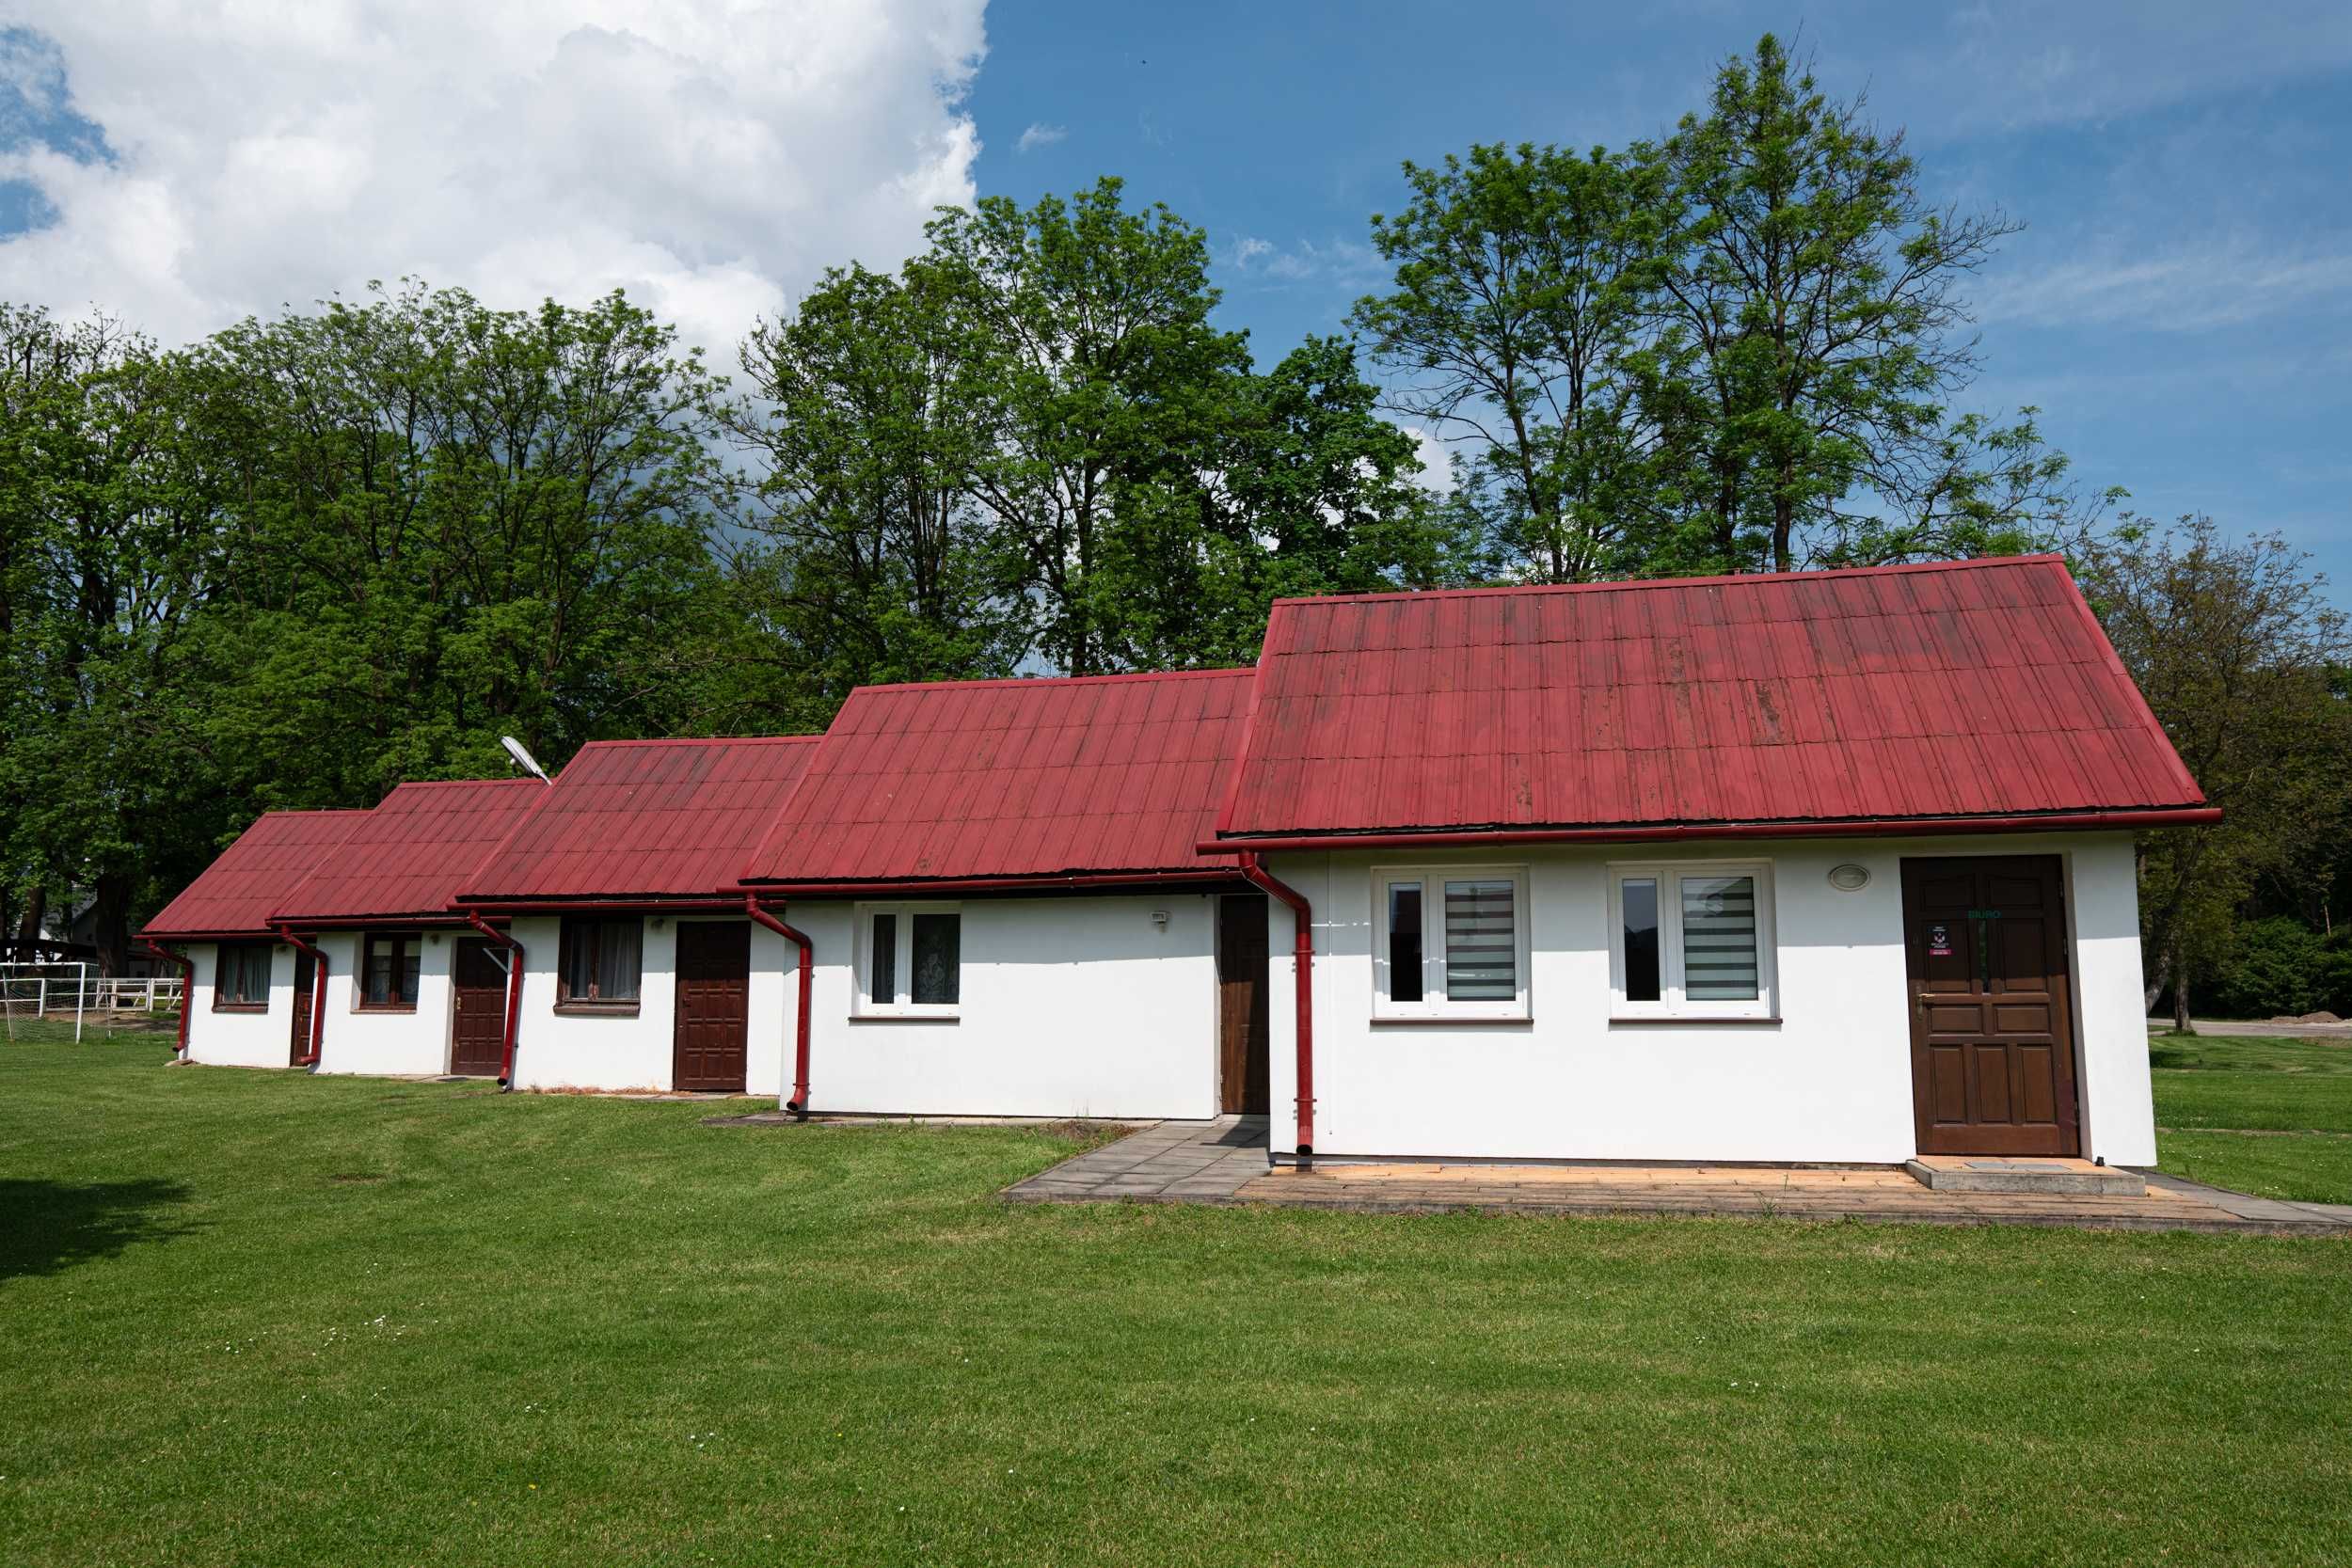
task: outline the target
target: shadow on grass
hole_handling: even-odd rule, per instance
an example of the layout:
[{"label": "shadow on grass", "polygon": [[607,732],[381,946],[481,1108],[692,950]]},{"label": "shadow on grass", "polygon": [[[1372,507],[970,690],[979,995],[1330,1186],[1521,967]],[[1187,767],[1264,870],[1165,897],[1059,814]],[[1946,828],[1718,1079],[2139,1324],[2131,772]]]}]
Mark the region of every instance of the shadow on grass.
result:
[{"label": "shadow on grass", "polygon": [[191,1190],[179,1180],[149,1179],[79,1185],[35,1180],[0,1180],[0,1279],[53,1274],[115,1255],[138,1242],[168,1239],[189,1233],[195,1227],[169,1219],[162,1212],[186,1201]]}]

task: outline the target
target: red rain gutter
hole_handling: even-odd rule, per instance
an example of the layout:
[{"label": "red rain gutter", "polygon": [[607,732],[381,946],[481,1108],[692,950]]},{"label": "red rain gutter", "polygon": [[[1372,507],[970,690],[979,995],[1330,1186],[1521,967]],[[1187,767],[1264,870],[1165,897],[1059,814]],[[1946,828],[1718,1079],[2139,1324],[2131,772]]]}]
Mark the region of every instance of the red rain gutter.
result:
[{"label": "red rain gutter", "polygon": [[328,973],[328,959],[324,952],[296,935],[288,927],[280,926],[277,928],[278,936],[301,952],[310,954],[314,962],[313,989],[311,995],[312,1012],[309,1053],[293,1065],[316,1067],[323,1053],[323,1022],[326,1010],[325,995]]},{"label": "red rain gutter", "polygon": [[746,894],[743,906],[750,918],[797,944],[799,957],[794,1090],[785,1108],[804,1121],[809,1114],[813,946],[809,938],[760,905],[755,895]]},{"label": "red rain gutter", "polygon": [[510,932],[501,932],[485,923],[477,911],[468,909],[462,911],[468,924],[485,938],[506,948],[509,954],[509,986],[503,1041],[502,1063],[499,1083],[502,1091],[511,1092],[513,1088],[525,967],[525,948]]},{"label": "red rain gutter", "polygon": [[1295,928],[1296,1124],[1295,1154],[1302,1165],[1311,1160],[1313,1149],[1312,1012],[1312,959],[1311,910],[1306,897],[1264,870],[1254,852],[1241,853],[1241,872],[1248,880],[1292,908]]},{"label": "red rain gutter", "polygon": [[181,967],[183,974],[183,998],[177,1036],[176,1054],[180,1060],[187,1060],[190,1016],[192,1012],[194,960],[185,955],[168,950],[149,938],[141,937],[141,946],[153,957]]},{"label": "red rain gutter", "polygon": [[1631,843],[1685,840],[1930,835],[2047,831],[2133,830],[2212,825],[2223,819],[2220,807],[2101,811],[1956,818],[1899,818],[1816,822],[1710,823],[1579,828],[1495,829],[1245,836],[1203,841],[1195,847],[1206,855],[1268,851],[1323,851],[1352,848],[1434,848],[1451,846],[1499,846],[1555,843]]},{"label": "red rain gutter", "polygon": [[[1046,894],[1066,889],[1143,888],[1171,884],[1232,883],[1243,876],[1235,868],[1110,874],[1009,876],[878,881],[865,880],[830,882],[758,884],[758,895],[807,898],[852,898],[872,895],[918,895],[930,892],[1033,891]],[[1200,852],[1223,855],[1235,853],[1236,845],[1221,844],[1199,847]]]},{"label": "red rain gutter", "polygon": [[733,895],[704,898],[664,900],[657,895],[632,899],[573,899],[560,898],[468,901],[467,910],[495,913],[526,913],[557,914],[579,911],[638,911],[657,916],[679,913],[733,912],[740,906]]}]

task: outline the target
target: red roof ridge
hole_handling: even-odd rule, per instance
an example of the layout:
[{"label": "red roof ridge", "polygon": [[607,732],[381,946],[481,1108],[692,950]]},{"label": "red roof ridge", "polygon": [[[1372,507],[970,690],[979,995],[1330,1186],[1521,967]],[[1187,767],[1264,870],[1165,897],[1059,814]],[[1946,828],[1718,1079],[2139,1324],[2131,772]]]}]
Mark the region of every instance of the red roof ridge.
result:
[{"label": "red roof ridge", "polygon": [[1912,573],[2057,564],[2063,568],[2067,558],[2054,551],[2036,554],[1762,573],[1735,573],[1710,576],[1621,579],[1565,584],[1526,583],[1429,590],[1392,590],[1357,594],[1330,594],[1277,597],[1273,606],[1364,603],[1395,600],[1422,600],[1525,594],[1568,594],[1645,590],[1666,590],[1889,576]]},{"label": "red roof ridge", "polygon": [[962,689],[999,687],[1037,687],[1080,684],[1097,684],[1255,674],[1256,665],[1150,672],[1122,672],[1085,675],[1018,676],[974,679],[860,684],[855,689],[860,691]]}]

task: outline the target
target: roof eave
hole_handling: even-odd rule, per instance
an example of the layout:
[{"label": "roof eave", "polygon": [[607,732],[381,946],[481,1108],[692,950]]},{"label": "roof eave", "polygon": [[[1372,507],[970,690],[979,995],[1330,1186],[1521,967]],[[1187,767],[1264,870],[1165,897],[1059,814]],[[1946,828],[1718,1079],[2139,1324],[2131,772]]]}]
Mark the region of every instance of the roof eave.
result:
[{"label": "roof eave", "polygon": [[1293,832],[1221,836],[1196,845],[1201,854],[1356,848],[1408,848],[1586,843],[1600,844],[1762,838],[1897,837],[2040,832],[2132,831],[2212,825],[2222,820],[2221,808],[2202,805],[1962,816],[1636,824],[1565,827],[1429,829],[1398,831]]}]

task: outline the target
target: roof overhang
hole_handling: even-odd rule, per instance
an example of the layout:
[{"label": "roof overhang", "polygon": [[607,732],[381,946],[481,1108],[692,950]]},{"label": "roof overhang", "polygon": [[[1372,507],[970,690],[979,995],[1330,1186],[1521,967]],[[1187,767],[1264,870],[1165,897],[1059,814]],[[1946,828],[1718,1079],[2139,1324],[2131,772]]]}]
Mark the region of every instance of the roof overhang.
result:
[{"label": "roof overhang", "polygon": [[1564,827],[1442,829],[1380,832],[1272,834],[1215,838],[1196,846],[1202,854],[1361,848],[1409,848],[1557,844],[1634,844],[1700,840],[1855,837],[1905,837],[2042,832],[2137,831],[2214,825],[2222,819],[2219,807],[2198,806],[1974,816],[1610,825]]},{"label": "roof overhang", "polygon": [[441,911],[426,913],[416,912],[342,916],[272,915],[272,927],[294,927],[306,930],[358,930],[392,927],[463,927],[467,920],[460,911]]},{"label": "roof overhang", "polygon": [[[1246,879],[1238,866],[1173,870],[859,881],[801,882],[744,882],[745,891],[755,896],[787,898],[924,897],[938,895],[986,893],[1049,895],[1059,893],[1106,893],[1123,890],[1142,891],[1164,886],[1200,886],[1243,883]],[[1224,846],[1205,852],[1230,855],[1234,847]]]},{"label": "roof overhang", "polygon": [[462,898],[457,907],[485,914],[555,914],[595,911],[662,912],[693,912],[724,911],[742,912],[742,892],[690,895],[628,895],[533,897],[530,898]]}]

